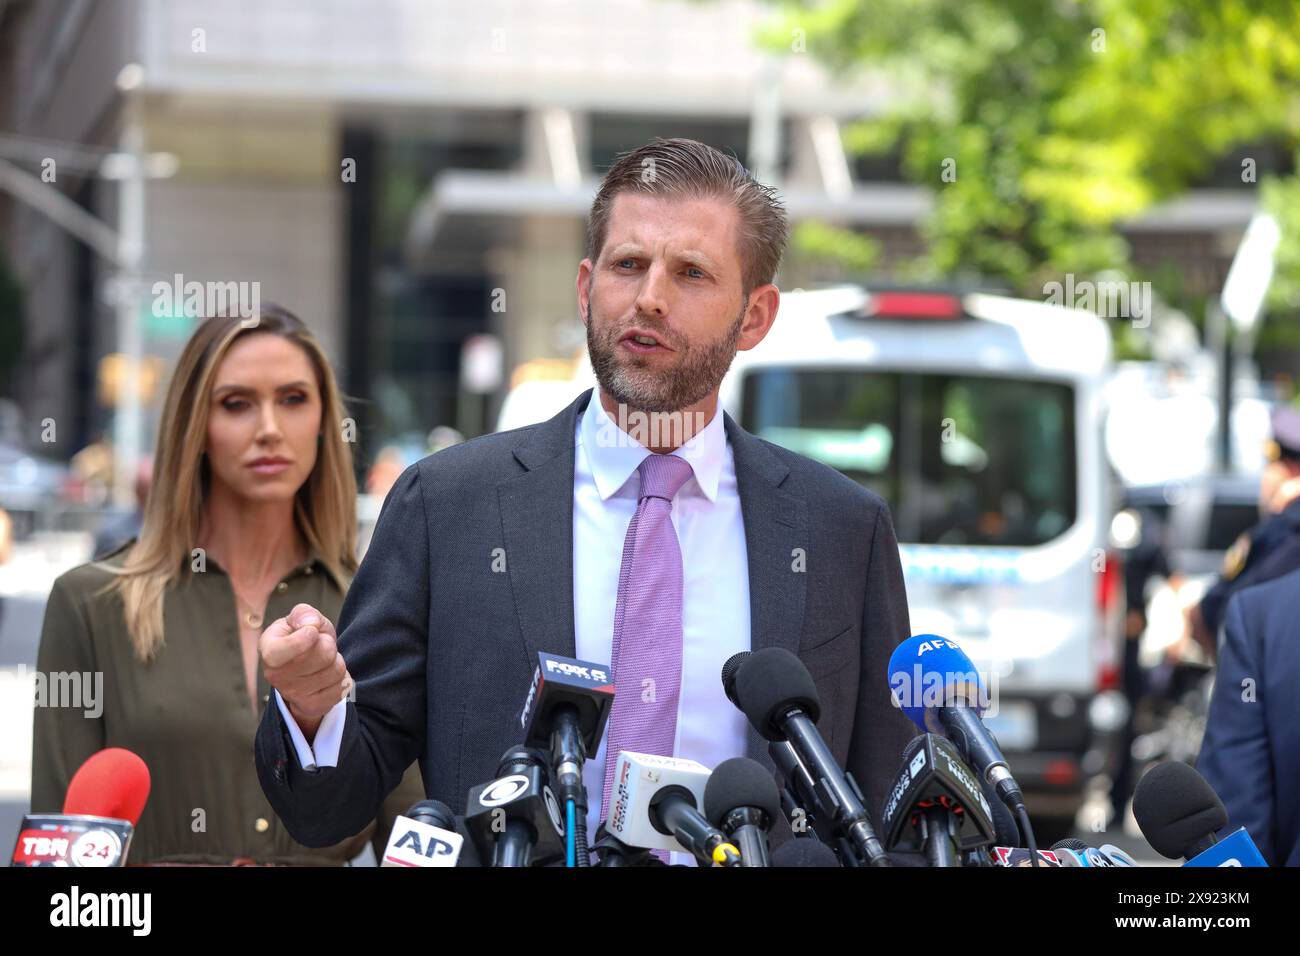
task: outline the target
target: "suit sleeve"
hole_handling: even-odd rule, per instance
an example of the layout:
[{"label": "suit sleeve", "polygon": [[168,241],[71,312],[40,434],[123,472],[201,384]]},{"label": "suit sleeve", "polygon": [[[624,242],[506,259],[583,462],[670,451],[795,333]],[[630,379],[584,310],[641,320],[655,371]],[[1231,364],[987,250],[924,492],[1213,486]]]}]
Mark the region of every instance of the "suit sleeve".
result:
[{"label": "suit sleeve", "polygon": [[362,830],[377,817],[382,803],[424,749],[426,666],[430,575],[428,526],[418,463],[407,469],[391,489],[379,517],[370,546],[349,588],[337,624],[339,649],[355,682],[355,700],[348,701],[337,765],[306,771],[300,764],[278,707],[266,707],[254,748],[259,779],[268,800],[295,840],[309,847],[328,847]]},{"label": "suit sleeve", "polygon": [[1270,753],[1263,686],[1258,657],[1260,639],[1258,614],[1252,613],[1244,592],[1229,601],[1225,617],[1226,635],[1222,648],[1197,768],[1224,802],[1231,830],[1244,825],[1269,865],[1276,863],[1275,843],[1273,766]]},{"label": "suit sleeve", "polygon": [[[34,813],[60,813],[71,777],[90,756],[104,748],[106,738],[102,714],[89,718],[81,707],[38,706],[33,708],[31,807]],[[92,674],[98,671],[84,608],[64,577],[54,583],[46,607],[37,659],[37,670],[39,674],[66,673]]]},{"label": "suit sleeve", "polygon": [[880,813],[903,750],[916,732],[906,715],[894,704],[887,677],[888,661],[896,646],[911,635],[906,592],[896,537],[887,507],[882,502],[877,509],[868,564],[862,633],[861,666],[857,707],[847,765],[862,788],[873,824],[880,837]]}]

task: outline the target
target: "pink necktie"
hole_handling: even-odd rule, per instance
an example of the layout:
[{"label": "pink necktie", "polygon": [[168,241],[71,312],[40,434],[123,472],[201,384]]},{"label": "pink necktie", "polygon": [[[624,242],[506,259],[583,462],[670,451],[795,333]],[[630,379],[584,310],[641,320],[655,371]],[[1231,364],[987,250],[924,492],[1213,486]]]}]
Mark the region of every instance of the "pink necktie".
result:
[{"label": "pink necktie", "polygon": [[681,684],[682,650],[683,563],[679,543],[671,519],[672,499],[693,473],[690,463],[672,454],[651,454],[640,463],[640,501],[626,533],[617,594],[611,660],[616,692],[608,729],[601,819],[607,819],[618,753],[624,750],[672,757]]}]

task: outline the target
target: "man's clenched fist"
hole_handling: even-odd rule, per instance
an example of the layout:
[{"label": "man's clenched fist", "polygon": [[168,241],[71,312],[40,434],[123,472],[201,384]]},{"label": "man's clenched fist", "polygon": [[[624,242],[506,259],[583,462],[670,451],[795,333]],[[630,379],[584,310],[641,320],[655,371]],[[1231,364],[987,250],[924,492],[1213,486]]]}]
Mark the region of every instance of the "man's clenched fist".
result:
[{"label": "man's clenched fist", "polygon": [[351,679],[342,656],[337,652],[335,628],[319,611],[307,604],[297,604],[286,618],[280,618],[267,627],[259,639],[259,652],[267,681],[279,692],[308,740],[312,739],[321,720],[350,690]]}]

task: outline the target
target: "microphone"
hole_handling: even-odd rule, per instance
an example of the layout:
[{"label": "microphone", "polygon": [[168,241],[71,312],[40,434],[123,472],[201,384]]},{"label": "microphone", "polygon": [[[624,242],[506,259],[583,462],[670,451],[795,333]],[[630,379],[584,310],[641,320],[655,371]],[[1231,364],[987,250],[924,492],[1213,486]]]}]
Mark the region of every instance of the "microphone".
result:
[{"label": "microphone", "polygon": [[896,703],[923,732],[942,734],[953,743],[964,760],[977,771],[980,777],[992,785],[998,798],[1020,817],[1027,839],[1032,843],[1032,833],[1020,786],[1015,780],[994,738],[979,718],[987,702],[975,665],[956,643],[936,635],[917,635],[899,644],[891,656],[889,664],[889,681]]},{"label": "microphone", "polygon": [[759,734],[770,741],[788,741],[814,782],[814,791],[828,812],[830,827],[835,837],[844,839],[872,866],[891,866],[892,862],[872,829],[861,791],[853,778],[839,767],[815,724],[820,715],[820,703],[815,683],[803,663],[792,653],[782,648],[765,648],[756,652],[734,655],[723,667],[724,689],[732,682],[728,694]]},{"label": "microphone", "polygon": [[767,834],[780,811],[780,796],[773,777],[763,766],[747,758],[739,757],[724,761],[714,769],[705,787],[703,802],[704,814],[708,822],[731,838],[739,850],[742,867],[765,867],[770,865]]},{"label": "microphone", "polygon": [[124,867],[135,827],[147,801],[151,786],[150,774],[144,761],[130,750],[107,747],[86,760],[70,781],[61,814],[33,813],[24,816],[11,859],[11,867]]},{"label": "microphone", "polygon": [[469,791],[464,824],[482,860],[495,867],[518,867],[551,863],[564,856],[564,827],[557,800],[549,785],[549,773],[543,757],[531,748],[516,746],[505,752],[498,767],[496,779],[474,787]]},{"label": "microphone", "polygon": [[693,760],[623,751],[618,754],[607,824],[608,832],[630,847],[689,852],[704,865],[739,866],[742,862],[739,850],[700,811],[710,774],[707,768]]},{"label": "microphone", "polygon": [[794,839],[777,848],[771,855],[771,867],[836,867],[840,865],[833,851],[819,840],[811,839]]},{"label": "microphone", "polygon": [[588,756],[597,752],[612,707],[614,687],[609,678],[609,667],[542,652],[520,717],[525,746],[549,750],[558,797],[566,810],[566,863],[569,867],[590,865],[586,831],[587,793],[582,779],[584,763]]},{"label": "microphone", "polygon": [[[796,835],[806,835],[809,827],[817,837],[825,842],[834,839],[833,834],[823,832],[829,817],[819,800],[813,778],[790,743],[785,740],[769,742],[768,752],[785,783],[779,790],[781,808]],[[727,698],[740,710],[740,705],[735,695],[735,674],[750,652],[739,652],[725,662],[722,673],[722,682]]]},{"label": "microphone", "polygon": [[648,850],[642,848],[630,846],[609,833],[603,821],[598,828],[596,841],[593,848],[598,858],[597,867],[619,867],[664,866],[668,865],[656,857]]},{"label": "microphone", "polygon": [[461,863],[464,836],[458,832],[455,815],[447,805],[437,800],[425,800],[416,803],[403,815],[396,818],[380,863],[380,867],[403,867],[440,868],[472,865],[468,859]]},{"label": "microphone", "polygon": [[1186,866],[1268,866],[1245,828],[1239,828],[1221,841],[1216,833],[1228,824],[1227,813],[1220,799],[1206,780],[1191,766],[1180,761],[1170,761],[1155,766],[1142,777],[1134,791],[1133,812],[1142,834],[1153,849],[1169,859],[1187,859]]},{"label": "microphone", "polygon": [[929,865],[939,867],[956,867],[963,854],[994,843],[995,832],[989,805],[977,781],[950,742],[936,734],[922,734],[912,740],[903,752],[903,764],[891,788],[881,817],[889,851],[925,852]]},{"label": "microphone", "polygon": [[1067,860],[1062,865],[1070,866],[1075,865],[1083,867],[1134,867],[1138,865],[1130,855],[1112,844],[1104,844],[1100,848],[1091,846],[1076,838],[1068,838],[1059,841],[1053,845],[1052,850]]}]

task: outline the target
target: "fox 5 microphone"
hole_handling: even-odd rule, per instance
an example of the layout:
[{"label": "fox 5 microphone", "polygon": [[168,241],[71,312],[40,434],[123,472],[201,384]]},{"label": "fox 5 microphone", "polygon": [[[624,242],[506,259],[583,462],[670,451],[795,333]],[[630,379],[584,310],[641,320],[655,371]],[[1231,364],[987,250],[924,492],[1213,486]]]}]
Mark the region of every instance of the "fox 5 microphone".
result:
[{"label": "fox 5 microphone", "polygon": [[380,864],[381,867],[403,867],[440,868],[472,865],[468,860],[461,862],[465,839],[457,830],[457,822],[453,811],[445,804],[436,800],[425,800],[416,803],[395,821]]},{"label": "fox 5 microphone", "polygon": [[693,760],[623,751],[618,754],[606,828],[609,834],[631,847],[692,853],[702,865],[740,866],[742,862],[739,849],[700,812],[710,775],[708,768]]},{"label": "fox 5 microphone", "polygon": [[994,842],[995,830],[989,805],[976,779],[950,742],[938,735],[922,734],[912,740],[903,752],[903,762],[887,797],[882,817],[886,847],[891,851],[924,852],[930,865],[937,867],[956,867],[967,852],[989,846]]},{"label": "fox 5 microphone", "polygon": [[1206,780],[1191,766],[1180,761],[1170,761],[1155,766],[1142,777],[1135,789],[1133,800],[1133,813],[1143,835],[1153,849],[1169,859],[1185,859],[1188,867],[1223,866],[1264,867],[1267,863],[1243,826],[1221,840],[1216,833],[1228,824],[1227,813],[1220,799]]},{"label": "fox 5 microphone", "polygon": [[763,766],[747,758],[739,757],[724,761],[713,770],[705,787],[703,803],[704,814],[708,822],[731,838],[739,850],[743,867],[770,867],[768,836],[771,827],[780,812],[780,795],[773,777]]},{"label": "fox 5 microphone", "polygon": [[549,784],[549,774],[543,756],[530,748],[516,746],[507,751],[499,764],[496,779],[474,787],[469,791],[464,823],[484,865],[496,867],[518,867],[549,864],[564,857],[564,829],[558,803]]},{"label": "fox 5 microphone", "polygon": [[[1037,850],[1022,792],[996,742],[980,718],[985,705],[982,685],[974,664],[956,643],[936,635],[918,635],[899,643],[891,656],[888,669],[889,684],[896,703],[923,732],[941,734],[952,742],[965,762],[993,787],[997,795],[1015,814],[1031,850]],[[1036,853],[1030,857],[1036,866]]]},{"label": "fox 5 microphone", "polygon": [[120,748],[107,748],[89,757],[72,777],[61,814],[28,814],[24,817],[11,859],[11,867],[124,867],[135,827],[147,801],[151,786],[150,774],[143,760],[131,751]]},{"label": "fox 5 microphone", "polygon": [[549,750],[558,798],[565,811],[566,863],[569,867],[590,865],[586,831],[587,793],[583,781],[583,766],[588,756],[597,752],[612,707],[614,687],[609,678],[609,667],[542,652],[520,717],[525,746]]},{"label": "fox 5 microphone", "polygon": [[872,829],[861,791],[852,777],[840,768],[815,725],[820,713],[820,703],[815,683],[804,665],[793,653],[781,648],[765,648],[756,652],[743,652],[738,665],[731,667],[734,657],[724,665],[723,675],[734,679],[734,701],[758,733],[771,742],[788,741],[814,781],[814,789],[821,804],[828,811],[830,828],[836,837],[843,839],[872,866],[891,866],[892,862]]}]

